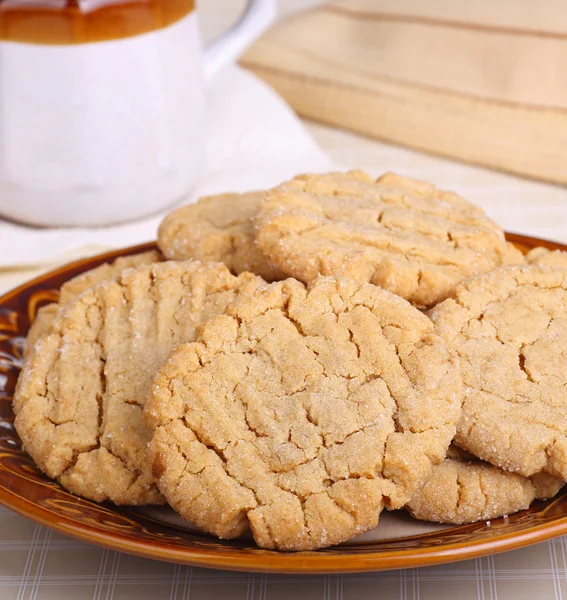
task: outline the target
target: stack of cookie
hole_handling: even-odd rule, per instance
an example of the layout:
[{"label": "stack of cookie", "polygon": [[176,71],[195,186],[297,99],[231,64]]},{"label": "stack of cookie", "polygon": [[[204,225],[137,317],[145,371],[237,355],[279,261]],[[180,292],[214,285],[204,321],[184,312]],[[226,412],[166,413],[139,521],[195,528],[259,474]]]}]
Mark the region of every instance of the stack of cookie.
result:
[{"label": "stack of cookie", "polygon": [[64,284],[58,304],[42,308],[30,331],[25,362],[14,401],[17,428],[24,445],[39,467],[69,490],[88,499],[131,505],[169,503],[183,518],[220,537],[234,538],[249,530],[260,547],[283,550],[315,549],[343,542],[377,525],[381,510],[407,508],[416,518],[454,524],[488,519],[526,508],[534,499],[554,496],[567,478],[567,258],[540,248],[523,257],[477,206],[429,184],[387,174],[376,180],[361,171],[300,176],[269,191],[209,197],[171,213],[160,226],[157,252],[123,258]]}]

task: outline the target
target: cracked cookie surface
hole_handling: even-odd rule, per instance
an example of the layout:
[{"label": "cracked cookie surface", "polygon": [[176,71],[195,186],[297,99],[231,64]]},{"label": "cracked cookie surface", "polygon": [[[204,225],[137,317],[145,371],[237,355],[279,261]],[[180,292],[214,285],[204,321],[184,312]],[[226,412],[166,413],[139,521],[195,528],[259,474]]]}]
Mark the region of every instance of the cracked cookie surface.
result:
[{"label": "cracked cookie surface", "polygon": [[500,517],[528,508],[534,500],[551,498],[563,487],[564,481],[545,473],[540,473],[529,478],[500,469],[452,445],[446,458],[441,464],[434,467],[431,478],[412,498],[406,507],[413,517],[421,520],[454,524],[462,524]]},{"label": "cracked cookie surface", "polygon": [[305,282],[312,281],[318,274],[348,277],[359,282],[371,282],[407,299],[418,307],[429,307],[448,297],[457,284],[473,275],[491,271],[503,263],[506,247],[502,230],[485,216],[483,211],[453,193],[439,190],[430,184],[387,173],[376,181],[363,171],[300,176],[268,192],[264,198],[257,222],[257,244],[267,257],[289,275]]},{"label": "cracked cookie surface", "polygon": [[432,466],[444,458],[460,414],[461,384],[459,369],[427,317],[404,300],[376,286],[321,277],[308,287],[291,279],[259,289],[249,298],[239,298],[228,306],[225,315],[213,317],[202,326],[197,342],[178,347],[156,376],[143,414],[153,434],[150,449],[156,483],[172,507],[183,517],[203,529],[225,538],[237,537],[249,528],[260,547],[284,550],[314,549],[340,543],[375,526],[383,506],[401,508],[429,476]]},{"label": "cracked cookie surface", "polygon": [[286,276],[266,258],[256,245],[255,240],[254,220],[265,192],[250,192],[242,194],[224,194],[201,198],[197,203],[184,206],[169,214],[161,223],[158,233],[158,244],[166,257],[175,260],[193,259],[223,262],[234,274],[249,271],[263,277],[267,281],[283,280]]},{"label": "cracked cookie surface", "polygon": [[567,480],[567,397],[565,393],[567,382],[567,272],[543,267],[506,267],[468,281],[458,287],[453,298],[445,301],[430,311],[436,330],[459,357],[465,387],[463,413],[458,425],[455,443],[476,456],[506,470],[517,472],[527,477],[543,471]]},{"label": "cracked cookie surface", "polygon": [[235,278],[221,263],[163,262],[124,271],[114,280],[105,281],[85,291],[60,309],[49,330],[36,344],[20,375],[14,399],[15,425],[26,450],[45,473],[58,480],[70,491],[96,501],[110,500],[118,504],[139,504],[164,502],[153,481],[147,457],[147,447],[150,437],[142,419],[142,410],[153,376],[175,346],[194,339],[195,330],[204,318],[224,311],[225,306],[238,295],[266,282],[248,273]]},{"label": "cracked cookie surface", "polygon": [[68,303],[84,291],[102,281],[115,279],[124,270],[163,261],[161,253],[157,251],[149,251],[143,253],[117,258],[111,263],[104,263],[73,278],[64,283],[61,287],[58,301],[44,306],[39,309],[27,335],[24,357],[28,355],[38,341],[49,329],[61,305]]}]

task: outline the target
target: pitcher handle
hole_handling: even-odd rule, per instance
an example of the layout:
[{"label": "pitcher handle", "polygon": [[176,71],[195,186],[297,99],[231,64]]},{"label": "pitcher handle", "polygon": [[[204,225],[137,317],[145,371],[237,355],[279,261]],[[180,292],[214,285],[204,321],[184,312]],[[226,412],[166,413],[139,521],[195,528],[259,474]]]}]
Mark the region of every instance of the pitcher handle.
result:
[{"label": "pitcher handle", "polygon": [[226,65],[234,62],[243,51],[256,39],[261,35],[274,20],[276,15],[276,0],[249,0],[246,10],[237,23],[207,46],[204,55],[204,69],[205,79],[209,81]]}]

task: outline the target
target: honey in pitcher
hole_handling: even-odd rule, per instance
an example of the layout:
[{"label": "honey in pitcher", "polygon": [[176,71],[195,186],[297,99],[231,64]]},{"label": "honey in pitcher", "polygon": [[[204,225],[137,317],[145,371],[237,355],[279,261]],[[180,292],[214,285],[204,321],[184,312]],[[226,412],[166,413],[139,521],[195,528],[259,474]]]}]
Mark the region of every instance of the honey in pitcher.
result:
[{"label": "honey in pitcher", "polygon": [[176,22],[194,10],[194,0],[0,0],[0,41],[6,41],[54,45],[90,43],[131,37],[161,29]]}]

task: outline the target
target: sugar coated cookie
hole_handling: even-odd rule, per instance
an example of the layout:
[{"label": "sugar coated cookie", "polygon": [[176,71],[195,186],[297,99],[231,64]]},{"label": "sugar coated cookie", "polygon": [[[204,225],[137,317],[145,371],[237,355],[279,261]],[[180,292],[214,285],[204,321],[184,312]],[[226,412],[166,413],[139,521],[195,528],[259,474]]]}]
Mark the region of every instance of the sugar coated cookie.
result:
[{"label": "sugar coated cookie", "polygon": [[526,256],[526,261],[530,264],[537,266],[545,266],[553,268],[567,269],[567,252],[559,250],[549,250],[548,248],[540,247],[536,247],[529,251]]},{"label": "sugar coated cookie", "polygon": [[158,243],[165,256],[170,259],[183,260],[191,258],[208,261],[217,261],[225,263],[234,274],[249,271],[261,276],[268,281],[276,281],[286,277],[269,261],[256,246],[253,221],[257,214],[264,192],[250,192],[243,194],[226,194],[204,197],[195,204],[183,206],[166,217],[160,225],[158,233]]},{"label": "sugar coated cookie", "polygon": [[465,387],[463,410],[455,441],[458,446],[491,463],[506,470],[517,472],[526,477],[543,471],[567,480],[567,396],[564,389],[567,384],[567,271],[529,266],[503,268],[468,281],[457,288],[453,299],[449,299],[432,309],[430,315],[438,332],[460,359]]},{"label": "sugar coated cookie", "polygon": [[118,504],[139,504],[163,502],[154,483],[146,453],[150,437],[142,418],[142,410],[153,376],[175,346],[194,339],[195,329],[205,317],[223,312],[226,305],[240,293],[266,283],[249,273],[235,278],[221,263],[178,262],[166,262],[124,271],[114,280],[107,280],[87,290],[61,308],[46,334],[41,337],[24,365],[14,398],[15,424],[25,449],[45,473],[58,480],[70,491],[96,501],[110,500]]},{"label": "sugar coated cookie", "polygon": [[213,317],[202,328],[197,342],[178,347],[157,375],[145,409],[146,422],[153,431],[151,450],[154,476],[160,490],[180,515],[203,529],[225,538],[237,537],[249,528],[261,547],[288,550],[314,549],[339,543],[375,526],[383,506],[401,508],[428,478],[432,467],[444,458],[460,414],[461,386],[460,371],[427,317],[404,300],[373,285],[320,277],[309,288],[291,279],[257,290],[250,298],[238,298],[222,316]]},{"label": "sugar coated cookie", "polygon": [[104,263],[69,280],[63,284],[60,290],[58,303],[54,303],[41,307],[38,311],[27,335],[24,357],[26,357],[37,342],[49,329],[61,305],[65,304],[77,297],[80,293],[102,281],[115,279],[123,270],[150,264],[164,260],[161,253],[157,251],[146,252],[117,258],[111,263]]},{"label": "sugar coated cookie", "polygon": [[528,508],[535,499],[546,499],[554,496],[564,486],[564,481],[543,472],[526,479],[518,474],[502,470],[451,445],[446,460],[434,467],[432,477],[412,498],[406,507],[413,517],[421,520],[454,524],[462,524],[500,517]]},{"label": "sugar coated cookie", "polygon": [[384,175],[377,182],[361,170],[347,173],[300,176],[268,192],[264,198],[257,222],[257,243],[261,251],[284,272],[304,282],[312,281],[318,274],[348,277],[358,282],[371,282],[407,299],[418,307],[428,307],[448,297],[458,283],[476,274],[490,271],[502,264],[506,246],[502,230],[485,216],[482,210],[453,193],[439,190],[430,184],[390,174]]}]

